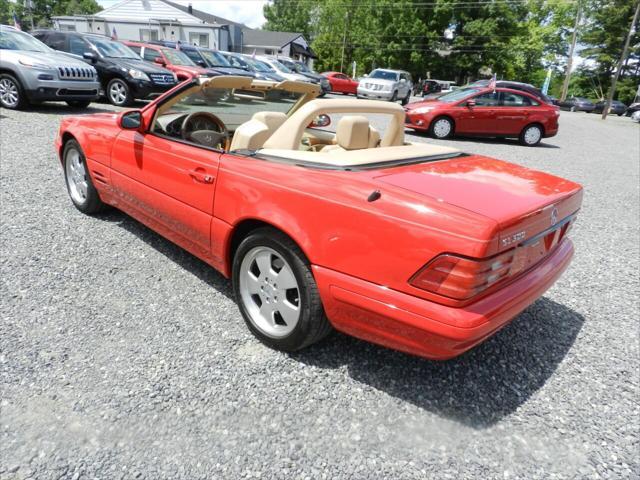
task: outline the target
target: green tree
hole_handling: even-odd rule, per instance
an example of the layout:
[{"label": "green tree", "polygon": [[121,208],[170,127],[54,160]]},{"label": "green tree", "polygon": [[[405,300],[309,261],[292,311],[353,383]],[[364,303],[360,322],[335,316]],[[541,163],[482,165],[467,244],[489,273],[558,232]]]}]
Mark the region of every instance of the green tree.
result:
[{"label": "green tree", "polygon": [[30,28],[31,23],[30,13],[33,17],[33,23],[35,27],[46,27],[51,25],[51,17],[60,15],[93,14],[103,9],[95,0],[33,0],[33,11],[31,12],[23,8],[23,2],[19,1],[14,3],[7,0],[0,0],[0,22],[12,25],[13,21],[12,17],[14,10],[22,23],[22,28],[26,30]]},{"label": "green tree", "polygon": [[265,30],[293,32],[302,33],[308,41],[314,34],[313,30],[314,26],[312,20],[313,16],[321,5],[321,2],[309,2],[294,0],[273,0],[273,3],[267,3],[263,8],[263,12],[266,22],[263,27]]}]

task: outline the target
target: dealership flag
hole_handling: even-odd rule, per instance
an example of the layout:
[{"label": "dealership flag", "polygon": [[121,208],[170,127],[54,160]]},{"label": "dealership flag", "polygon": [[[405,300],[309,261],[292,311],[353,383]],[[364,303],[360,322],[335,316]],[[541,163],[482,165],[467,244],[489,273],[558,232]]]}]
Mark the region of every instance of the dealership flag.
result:
[{"label": "dealership flag", "polygon": [[496,86],[496,82],[497,80],[495,72],[488,85],[488,89],[489,88],[494,90],[495,93]]},{"label": "dealership flag", "polygon": [[20,22],[15,12],[13,12],[13,19],[14,27],[19,30],[22,30]]},{"label": "dealership flag", "polygon": [[118,38],[115,27],[114,27],[112,31],[111,39],[113,40],[117,40]]}]

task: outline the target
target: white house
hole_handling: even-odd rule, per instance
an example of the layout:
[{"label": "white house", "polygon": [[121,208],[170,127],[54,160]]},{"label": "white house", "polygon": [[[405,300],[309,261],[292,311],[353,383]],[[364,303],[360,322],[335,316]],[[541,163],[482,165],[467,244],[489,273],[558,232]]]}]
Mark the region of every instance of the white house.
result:
[{"label": "white house", "polygon": [[152,40],[168,40],[179,41],[204,47],[225,50],[232,48],[230,25],[216,22],[212,18],[208,21],[204,20],[193,14],[193,9],[165,0],[124,0],[93,15],[61,16],[53,17],[54,27],[61,30],[103,34],[113,36],[114,32],[118,39],[137,40],[147,41]]},{"label": "white house", "polygon": [[118,3],[93,15],[53,16],[54,28],[64,31],[76,31],[82,33],[94,33],[115,36],[119,39],[140,41],[161,40],[179,41],[213,49],[238,52],[289,56],[307,62],[316,57],[302,34],[290,32],[277,32],[252,29],[246,26],[203,11],[168,0],[123,0]]}]

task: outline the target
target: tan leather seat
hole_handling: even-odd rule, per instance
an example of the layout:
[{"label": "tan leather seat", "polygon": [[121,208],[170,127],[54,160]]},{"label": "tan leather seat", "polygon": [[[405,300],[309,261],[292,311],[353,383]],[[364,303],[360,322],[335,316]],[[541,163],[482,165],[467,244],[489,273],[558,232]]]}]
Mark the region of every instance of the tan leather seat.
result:
[{"label": "tan leather seat", "polygon": [[287,117],[285,113],[279,112],[270,112],[258,112],[254,114],[250,120],[238,126],[235,131],[229,151],[238,150],[256,150],[262,147],[268,138],[286,121]]},{"label": "tan leather seat", "polygon": [[335,140],[337,145],[330,145],[322,149],[323,152],[351,150],[356,150],[376,147],[380,141],[380,135],[377,130],[369,125],[369,121],[365,116],[345,116],[340,119],[337,126]]}]

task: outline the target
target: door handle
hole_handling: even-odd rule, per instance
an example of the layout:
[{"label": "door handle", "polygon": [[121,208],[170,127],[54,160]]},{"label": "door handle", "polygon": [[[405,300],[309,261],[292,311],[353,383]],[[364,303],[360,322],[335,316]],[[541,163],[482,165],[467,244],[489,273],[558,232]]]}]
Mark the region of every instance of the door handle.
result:
[{"label": "door handle", "polygon": [[203,183],[210,184],[214,182],[215,177],[209,174],[207,174],[205,170],[201,168],[197,168],[189,171],[189,175],[196,181]]}]

